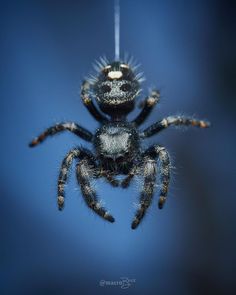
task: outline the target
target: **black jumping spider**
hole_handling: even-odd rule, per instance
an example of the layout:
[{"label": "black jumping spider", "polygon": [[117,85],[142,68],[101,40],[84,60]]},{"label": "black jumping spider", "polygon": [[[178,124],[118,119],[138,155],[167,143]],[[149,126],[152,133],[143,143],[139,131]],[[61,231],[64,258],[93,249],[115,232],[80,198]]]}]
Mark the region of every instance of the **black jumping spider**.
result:
[{"label": "black jumping spider", "polygon": [[[85,201],[90,208],[103,218],[114,223],[114,218],[101,204],[94,189],[91,185],[91,180],[95,178],[105,177],[110,184],[114,186],[120,185],[124,188],[128,187],[133,177],[138,174],[143,177],[142,191],[141,191],[139,207],[136,212],[135,217],[132,223],[132,230],[138,226],[151,202],[156,184],[157,160],[159,160],[160,178],[159,208],[162,208],[166,200],[170,176],[170,162],[168,153],[164,146],[154,145],[143,151],[141,145],[142,140],[152,136],[164,129],[172,125],[196,126],[202,128],[208,127],[209,123],[205,121],[181,116],[170,116],[159,121],[142,131],[137,129],[146,119],[160,98],[159,91],[153,90],[145,100],[141,111],[137,117],[129,123],[126,119],[127,115],[135,108],[135,99],[140,92],[140,75],[135,73],[136,69],[128,62],[120,62],[116,61],[111,63],[102,58],[100,63],[98,63],[99,71],[97,76],[83,82],[81,92],[81,96],[84,104],[92,115],[100,124],[94,135],[89,131],[75,123],[61,123],[49,128],[30,143],[30,146],[33,147],[45,140],[47,136],[51,136],[65,130],[72,132],[83,139],[92,143],[95,150],[95,154],[84,148],[76,148],[71,150],[64,159],[61,166],[58,182],[58,206],[61,211],[64,205],[64,187],[68,177],[68,173],[73,159],[78,159],[79,161],[76,167],[76,174]],[[127,175],[121,183],[114,177],[120,174]],[[95,97],[97,104],[104,115],[97,109],[91,97]]]}]

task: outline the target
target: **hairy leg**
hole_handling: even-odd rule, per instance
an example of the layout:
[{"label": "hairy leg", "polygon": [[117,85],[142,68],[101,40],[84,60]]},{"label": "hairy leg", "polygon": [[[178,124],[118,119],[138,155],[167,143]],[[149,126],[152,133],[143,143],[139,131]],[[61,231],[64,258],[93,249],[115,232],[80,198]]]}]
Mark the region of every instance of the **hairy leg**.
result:
[{"label": "hairy leg", "polygon": [[170,181],[170,161],[169,154],[166,149],[163,146],[155,145],[151,147],[144,153],[154,158],[158,158],[159,162],[160,176],[160,193],[158,205],[159,209],[162,209],[167,197],[169,183]]},{"label": "hairy leg", "polygon": [[133,230],[138,226],[142,219],[145,215],[146,211],[151,203],[154,192],[156,179],[156,159],[158,158],[159,162],[160,172],[160,182],[161,180],[160,189],[160,195],[158,205],[161,210],[166,200],[170,178],[170,162],[168,153],[164,147],[158,145],[154,145],[144,152],[144,159],[142,165],[143,169],[141,170],[144,177],[144,182],[140,198],[140,203],[139,208],[136,213],[133,221],[131,226]]},{"label": "hairy leg", "polygon": [[153,124],[149,127],[144,130],[144,131],[140,133],[140,137],[145,138],[152,136],[164,129],[168,128],[170,126],[181,126],[179,125],[186,126],[194,126],[202,128],[206,128],[210,126],[210,123],[206,121],[202,120],[199,120],[188,117],[182,116],[170,116],[168,117],[163,119]]},{"label": "hairy leg", "polygon": [[58,180],[58,200],[57,198],[58,206],[59,210],[62,210],[64,206],[64,188],[66,183],[67,183],[69,172],[73,159],[78,158],[82,158],[86,155],[86,151],[81,149],[76,149],[73,149],[67,153],[66,157],[63,159],[62,163]]},{"label": "hairy leg", "polygon": [[149,156],[145,156],[142,163],[141,164],[141,172],[143,176],[143,182],[141,194],[140,196],[139,207],[136,212],[133,221],[131,225],[132,229],[136,229],[139,224],[145,215],[147,210],[151,203],[153,196],[155,187],[156,177],[156,162],[153,158]]},{"label": "hairy leg", "polygon": [[80,185],[82,194],[86,203],[93,211],[106,220],[110,222],[114,222],[115,221],[114,217],[110,214],[108,212],[101,204],[102,203],[98,200],[97,195],[94,189],[91,184],[91,180],[96,177],[96,172],[95,174],[96,169],[95,162],[90,159],[86,157],[78,163],[77,168],[77,178]]},{"label": "hairy leg", "polygon": [[102,114],[100,112],[94,104],[92,100],[90,92],[91,86],[89,82],[88,81],[84,81],[82,84],[81,91],[81,97],[84,104],[90,113],[95,119],[101,123],[108,122],[108,119]]},{"label": "hairy leg", "polygon": [[143,108],[139,115],[135,118],[132,122],[137,126],[141,125],[147,118],[153,109],[157,102],[158,103],[160,99],[160,93],[158,90],[154,90],[152,91],[151,91],[150,95],[145,99]]},{"label": "hairy leg", "polygon": [[44,141],[48,136],[52,136],[60,132],[67,130],[75,134],[85,140],[91,142],[93,137],[92,133],[84,128],[75,123],[67,122],[69,123],[63,123],[57,124],[54,126],[50,127],[32,141],[29,145],[31,147],[33,147]]}]

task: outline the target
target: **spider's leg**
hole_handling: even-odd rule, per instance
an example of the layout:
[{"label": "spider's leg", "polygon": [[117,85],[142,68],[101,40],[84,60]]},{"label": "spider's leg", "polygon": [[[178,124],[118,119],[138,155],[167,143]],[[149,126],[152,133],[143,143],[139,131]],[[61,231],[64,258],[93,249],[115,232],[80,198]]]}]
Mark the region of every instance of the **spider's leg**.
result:
[{"label": "spider's leg", "polygon": [[90,84],[88,81],[84,81],[82,84],[81,89],[81,97],[84,104],[90,113],[95,119],[101,123],[108,122],[108,120],[104,115],[99,112],[97,108],[94,104],[90,94],[91,85]]},{"label": "spider's leg", "polygon": [[149,206],[151,202],[154,191],[156,178],[156,159],[159,158],[160,174],[160,180],[161,180],[159,201],[158,205],[161,210],[166,200],[170,178],[170,162],[168,153],[164,147],[158,145],[154,145],[144,152],[144,161],[142,165],[143,167],[144,183],[143,188],[140,199],[140,207],[137,211],[135,217],[132,224],[132,228],[135,229],[138,225],[145,214],[146,210]]},{"label": "spider's leg", "polygon": [[91,132],[75,123],[69,122],[67,123],[63,123],[57,124],[47,129],[41,134],[32,141],[30,142],[29,146],[32,147],[33,147],[44,141],[48,136],[52,136],[60,132],[67,130],[75,134],[83,139],[87,141],[92,141],[93,136]]},{"label": "spider's leg", "polygon": [[146,212],[146,211],[150,205],[153,197],[155,187],[156,177],[156,162],[153,158],[149,156],[145,156],[141,164],[141,172],[143,176],[144,180],[143,181],[142,189],[140,197],[139,206],[135,214],[135,218],[133,219],[132,226],[131,224],[132,229],[136,229],[139,224],[143,218]]},{"label": "spider's leg", "polygon": [[168,127],[173,125],[176,126],[181,126],[179,125],[188,126],[194,126],[202,128],[206,128],[210,126],[210,123],[206,121],[202,120],[199,120],[188,117],[182,116],[170,116],[168,117],[163,119],[153,124],[140,133],[140,137],[142,138],[146,138],[154,135],[162,130],[167,128]]},{"label": "spider's leg", "polygon": [[169,183],[170,181],[170,167],[171,169],[170,163],[170,159],[168,151],[162,146],[157,145],[153,145],[155,146],[152,146],[146,150],[145,154],[149,155],[154,158],[158,157],[159,161],[160,173],[160,193],[158,205],[159,209],[162,209],[167,197]]},{"label": "spider's leg", "polygon": [[140,113],[132,122],[133,123],[137,126],[141,125],[147,118],[153,109],[157,102],[159,102],[160,98],[160,92],[157,90],[152,90],[149,96],[145,99],[142,111]]},{"label": "spider's leg", "polygon": [[137,167],[138,166],[134,165],[129,172],[126,178],[123,178],[125,179],[121,182],[121,186],[124,188],[127,188],[130,184],[131,181],[136,174]]},{"label": "spider's leg", "polygon": [[79,183],[81,187],[81,191],[85,201],[89,208],[90,208],[100,216],[106,220],[110,222],[114,222],[115,221],[114,217],[110,214],[108,212],[101,204],[102,203],[98,200],[97,195],[94,189],[91,184],[91,180],[97,176],[96,173],[96,166],[95,161],[90,159],[86,157],[78,163],[77,168],[77,178]]},{"label": "spider's leg", "polygon": [[83,158],[86,153],[86,151],[81,149],[76,149],[73,149],[67,153],[66,157],[63,159],[62,163],[58,180],[58,200],[57,198],[58,206],[59,210],[62,210],[64,206],[64,188],[66,183],[68,179],[69,171],[71,165],[74,158]]}]

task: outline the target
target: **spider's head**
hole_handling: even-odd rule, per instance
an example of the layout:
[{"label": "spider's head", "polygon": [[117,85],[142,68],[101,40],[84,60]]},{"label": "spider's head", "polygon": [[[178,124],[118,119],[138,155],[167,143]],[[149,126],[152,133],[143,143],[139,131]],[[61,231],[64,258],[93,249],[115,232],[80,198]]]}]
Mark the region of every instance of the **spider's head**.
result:
[{"label": "spider's head", "polygon": [[135,74],[135,68],[128,63],[117,61],[111,63],[104,61],[104,63],[99,65],[99,71],[98,75],[93,84],[93,89],[96,100],[101,110],[107,114],[112,115],[115,113],[126,114],[133,110],[135,102],[135,99],[141,91],[140,87],[141,77],[142,74]]}]

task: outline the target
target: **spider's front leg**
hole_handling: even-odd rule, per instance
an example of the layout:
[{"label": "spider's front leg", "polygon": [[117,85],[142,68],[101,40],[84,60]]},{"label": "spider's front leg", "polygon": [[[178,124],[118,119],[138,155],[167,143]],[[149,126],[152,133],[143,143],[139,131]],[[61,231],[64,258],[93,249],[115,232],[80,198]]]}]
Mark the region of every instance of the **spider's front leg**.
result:
[{"label": "spider's front leg", "polygon": [[96,171],[98,170],[95,161],[95,159],[89,155],[90,156],[86,156],[78,163],[77,168],[77,175],[78,183],[79,183],[81,187],[81,191],[85,201],[89,208],[91,208],[93,211],[106,220],[110,222],[114,222],[115,220],[113,216],[102,206],[101,201],[98,200],[96,192],[91,184],[91,180],[95,178],[99,177],[99,173]]},{"label": "spider's front leg", "polygon": [[160,174],[161,182],[159,202],[158,205],[160,209],[163,207],[167,195],[170,176],[170,164],[169,157],[168,153],[165,148],[157,145],[156,145],[149,148],[143,155],[143,160],[141,164],[141,172],[144,178],[142,190],[140,198],[139,208],[136,212],[135,217],[131,225],[132,229],[136,229],[139,224],[145,215],[146,211],[150,205],[152,200],[155,188],[156,178],[156,159],[159,158],[160,168]]},{"label": "spider's front leg", "polygon": [[159,101],[160,99],[160,92],[157,90],[152,90],[149,96],[145,99],[142,111],[140,113],[132,122],[133,123],[137,126],[141,125],[147,118],[148,117],[155,106]]},{"label": "spider's front leg", "polygon": [[108,122],[108,119],[98,111],[97,107],[95,106],[91,97],[91,86],[89,82],[88,81],[84,81],[82,84],[81,89],[81,97],[83,102],[85,106],[93,117],[98,121],[101,123]]},{"label": "spider's front leg", "polygon": [[210,126],[210,123],[206,121],[194,119],[190,117],[180,116],[170,116],[168,117],[163,119],[153,124],[149,127],[144,130],[144,131],[140,133],[140,137],[142,138],[146,138],[154,135],[162,130],[167,128],[171,126],[193,126],[201,128],[206,128]]},{"label": "spider's front leg", "polygon": [[68,123],[60,123],[48,128],[42,133],[32,141],[30,142],[29,146],[32,147],[33,147],[44,141],[48,136],[52,136],[58,133],[62,132],[66,130],[71,132],[85,140],[91,142],[93,137],[92,133],[84,128],[75,123],[71,122],[66,122]]}]

